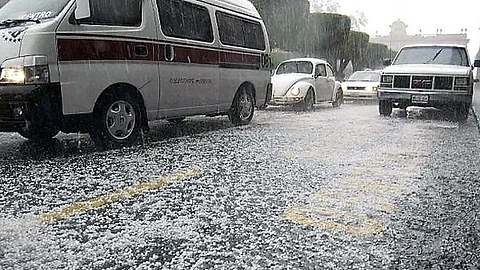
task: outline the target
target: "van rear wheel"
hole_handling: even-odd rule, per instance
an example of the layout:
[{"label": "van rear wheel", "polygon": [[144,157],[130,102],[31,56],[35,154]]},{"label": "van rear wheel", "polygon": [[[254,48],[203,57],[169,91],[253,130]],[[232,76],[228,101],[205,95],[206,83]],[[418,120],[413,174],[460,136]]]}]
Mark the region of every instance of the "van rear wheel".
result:
[{"label": "van rear wheel", "polygon": [[96,145],[102,148],[116,148],[124,146],[130,146],[138,142],[141,134],[141,117],[139,105],[135,98],[128,94],[121,96],[114,93],[105,95],[96,108],[93,114],[93,125],[89,132]]},{"label": "van rear wheel", "polygon": [[236,94],[229,112],[228,115],[230,120],[234,125],[238,126],[242,125],[246,125],[250,123],[253,117],[254,113],[254,98],[252,92],[247,87],[242,87]]}]

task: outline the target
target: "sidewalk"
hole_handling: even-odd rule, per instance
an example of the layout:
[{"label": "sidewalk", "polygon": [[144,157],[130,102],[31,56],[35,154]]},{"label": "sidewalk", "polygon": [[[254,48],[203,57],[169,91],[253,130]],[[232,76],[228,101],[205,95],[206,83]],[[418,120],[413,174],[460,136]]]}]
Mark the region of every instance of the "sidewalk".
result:
[{"label": "sidewalk", "polygon": [[474,114],[475,119],[477,120],[477,125],[479,126],[479,130],[480,128],[480,89],[480,83],[476,83],[475,87],[474,88],[473,100],[472,107]]}]

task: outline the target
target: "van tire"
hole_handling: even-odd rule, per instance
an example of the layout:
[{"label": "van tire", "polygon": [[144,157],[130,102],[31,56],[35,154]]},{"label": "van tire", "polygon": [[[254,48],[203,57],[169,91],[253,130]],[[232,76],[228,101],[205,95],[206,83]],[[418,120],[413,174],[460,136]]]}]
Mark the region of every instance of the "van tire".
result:
[{"label": "van tire", "polygon": [[97,105],[92,115],[92,126],[90,129],[89,133],[96,146],[102,149],[116,148],[133,145],[139,142],[142,132],[142,120],[140,108],[138,102],[134,96],[127,92],[120,95],[114,91],[103,96]]},{"label": "van tire", "polygon": [[244,125],[248,125],[251,121],[253,117],[255,108],[255,102],[254,97],[251,90],[243,85],[237,92],[233,101],[230,109],[228,115],[231,122],[236,126]]},{"label": "van tire", "polygon": [[41,127],[37,126],[29,126],[18,130],[18,133],[23,137],[36,142],[47,141],[51,139],[59,133],[59,129],[55,127],[51,127],[45,126]]}]

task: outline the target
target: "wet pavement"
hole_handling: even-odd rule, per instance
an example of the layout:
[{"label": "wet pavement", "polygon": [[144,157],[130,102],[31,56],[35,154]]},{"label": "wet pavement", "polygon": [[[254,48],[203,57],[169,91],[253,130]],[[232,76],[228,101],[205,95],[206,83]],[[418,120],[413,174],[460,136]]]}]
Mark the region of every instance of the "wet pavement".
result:
[{"label": "wet pavement", "polygon": [[376,103],[348,103],[336,110],[327,104],[317,105],[314,112],[298,113],[282,107],[273,107],[257,112],[252,125],[233,128],[226,117],[214,118],[193,117],[181,125],[155,123],[149,140],[142,146],[101,152],[96,150],[86,135],[63,135],[45,145],[33,144],[14,134],[0,134],[0,269],[384,269],[476,269],[480,267],[480,157],[480,134],[473,116],[464,123],[454,122],[437,110],[410,108],[406,115],[396,109],[391,118],[379,117]]}]

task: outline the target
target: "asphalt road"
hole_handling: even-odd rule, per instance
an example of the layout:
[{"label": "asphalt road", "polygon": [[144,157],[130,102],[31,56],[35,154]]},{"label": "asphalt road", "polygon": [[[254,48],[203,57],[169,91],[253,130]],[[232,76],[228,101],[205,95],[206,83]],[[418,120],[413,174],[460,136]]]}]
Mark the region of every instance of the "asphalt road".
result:
[{"label": "asphalt road", "polygon": [[316,106],[314,112],[296,113],[287,108],[275,107],[257,113],[252,124],[244,127],[233,127],[226,118],[191,118],[179,126],[159,122],[154,125],[149,140],[142,146],[102,152],[96,151],[87,135],[62,135],[46,145],[33,144],[14,134],[0,133],[0,269],[380,269],[476,269],[480,267],[479,183],[480,179],[480,134],[473,116],[465,123],[454,122],[437,110],[411,108],[405,117],[396,110],[391,118],[379,117],[376,104],[348,103],[337,110],[326,104]]}]

